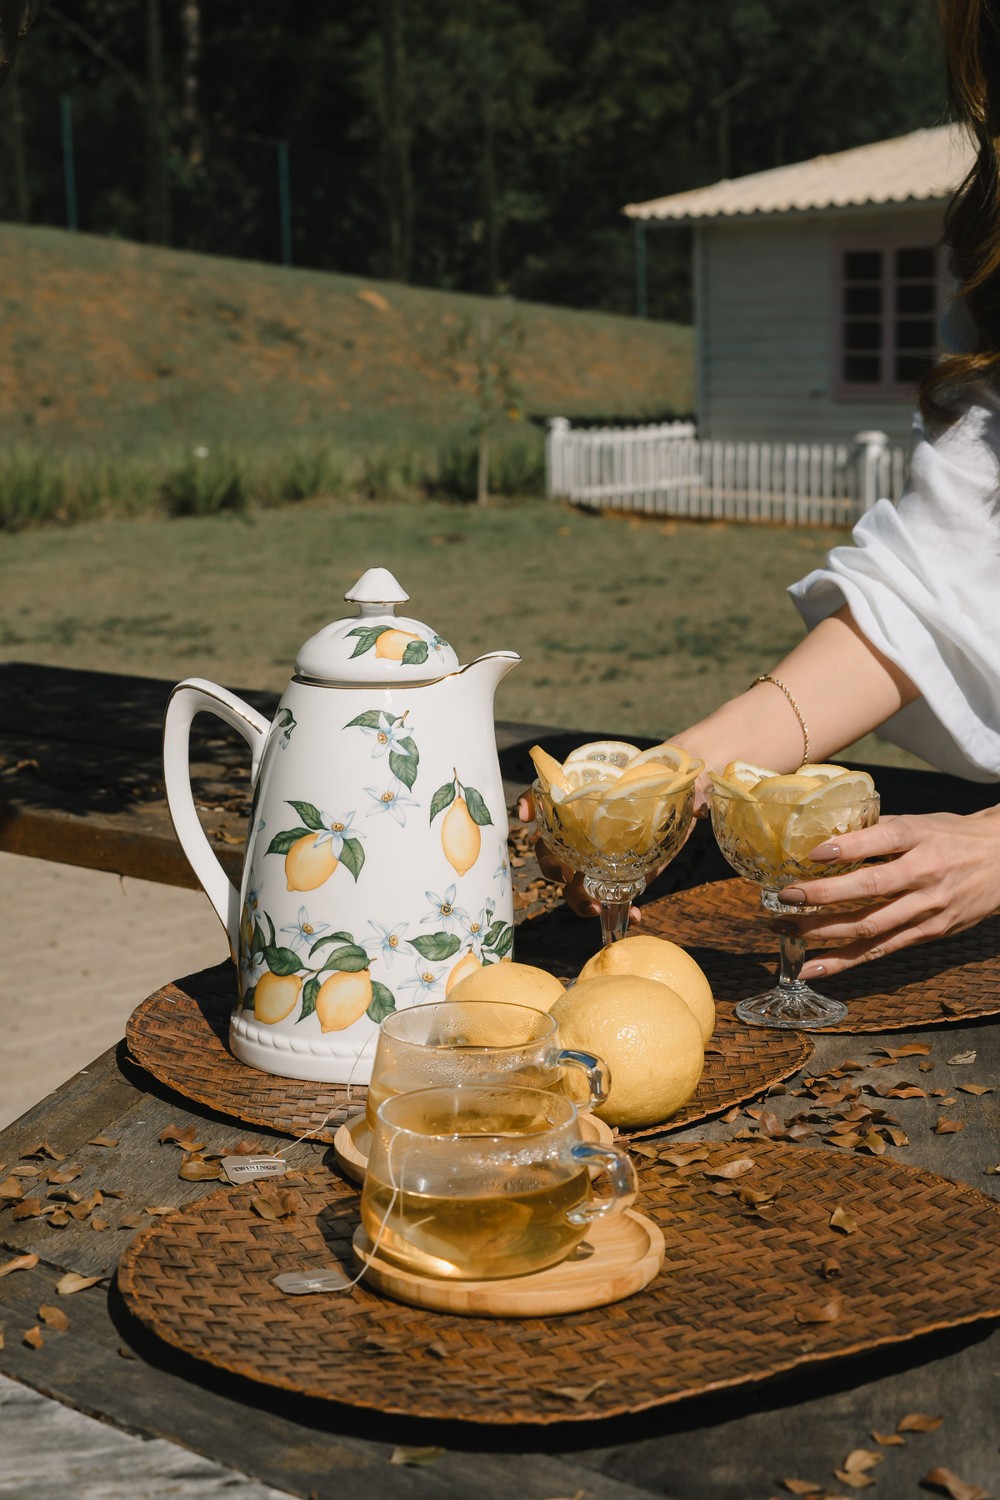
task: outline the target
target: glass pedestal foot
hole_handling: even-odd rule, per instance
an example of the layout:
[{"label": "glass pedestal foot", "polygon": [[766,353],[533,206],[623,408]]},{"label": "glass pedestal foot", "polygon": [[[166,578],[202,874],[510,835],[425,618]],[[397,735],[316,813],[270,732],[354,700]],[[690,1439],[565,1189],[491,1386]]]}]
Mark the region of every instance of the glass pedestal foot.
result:
[{"label": "glass pedestal foot", "polygon": [[839,1023],[848,1016],[847,1006],[839,1001],[822,996],[801,980],[787,985],[780,984],[771,990],[741,1001],[737,1004],[735,1012],[737,1019],[748,1025],[788,1029],[817,1030]]}]

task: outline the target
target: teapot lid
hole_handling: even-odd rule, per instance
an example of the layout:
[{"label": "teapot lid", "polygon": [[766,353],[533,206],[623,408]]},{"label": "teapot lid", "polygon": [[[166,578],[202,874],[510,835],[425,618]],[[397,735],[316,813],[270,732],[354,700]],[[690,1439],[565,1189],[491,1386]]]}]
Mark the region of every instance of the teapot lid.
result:
[{"label": "teapot lid", "polygon": [[351,686],[362,684],[416,684],[436,680],[458,670],[459,664],[455,650],[441,636],[421,622],[394,614],[396,605],[404,603],[410,598],[391,573],[384,568],[372,568],[365,572],[344,597],[358,606],[358,614],[328,624],[306,641],[295,660],[295,676],[323,684]]}]

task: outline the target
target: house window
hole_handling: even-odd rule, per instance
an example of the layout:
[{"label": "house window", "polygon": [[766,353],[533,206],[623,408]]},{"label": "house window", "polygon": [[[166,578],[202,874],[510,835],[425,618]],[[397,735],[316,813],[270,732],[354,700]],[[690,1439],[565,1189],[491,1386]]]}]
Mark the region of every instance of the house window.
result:
[{"label": "house window", "polygon": [[838,386],[842,394],[855,397],[863,395],[912,396],[912,390],[936,358],[939,295],[938,256],[934,244],[872,244],[868,246],[856,244],[841,248],[839,263],[840,303],[840,334]]}]

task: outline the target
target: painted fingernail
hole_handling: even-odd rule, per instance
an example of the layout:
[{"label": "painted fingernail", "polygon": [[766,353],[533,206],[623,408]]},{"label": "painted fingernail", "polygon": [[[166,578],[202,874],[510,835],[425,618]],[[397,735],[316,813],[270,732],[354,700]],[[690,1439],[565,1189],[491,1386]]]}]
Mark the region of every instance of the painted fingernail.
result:
[{"label": "painted fingernail", "polygon": [[804,891],[796,887],[790,887],[779,892],[779,897],[782,902],[787,905],[805,905],[806,899]]},{"label": "painted fingernail", "polygon": [[816,860],[835,860],[841,858],[841,850],[839,845],[834,842],[825,842],[810,851],[807,857]]},{"label": "painted fingernail", "polygon": [[815,962],[811,962],[804,965],[800,971],[800,978],[807,980],[823,977],[826,973],[826,967],[821,963]]},{"label": "painted fingernail", "polygon": [[530,811],[527,799],[522,797],[518,800],[516,810],[518,818],[522,821],[529,821],[529,815]]}]

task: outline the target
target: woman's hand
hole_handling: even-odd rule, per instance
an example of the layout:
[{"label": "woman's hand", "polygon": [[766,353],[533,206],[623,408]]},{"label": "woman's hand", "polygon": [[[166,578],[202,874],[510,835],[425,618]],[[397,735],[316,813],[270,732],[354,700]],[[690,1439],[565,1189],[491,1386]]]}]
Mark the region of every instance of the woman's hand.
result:
[{"label": "woman's hand", "polygon": [[[884,860],[846,874],[797,883],[779,893],[784,903],[822,906],[824,911],[787,919],[807,941],[836,942],[837,948],[805,963],[800,976],[808,982],[969,927],[1000,908],[1000,811],[999,807],[964,816],[945,813],[888,817],[870,828],[842,835],[811,852],[811,858]],[[864,909],[839,913],[833,908],[845,902],[862,903]]]}]

